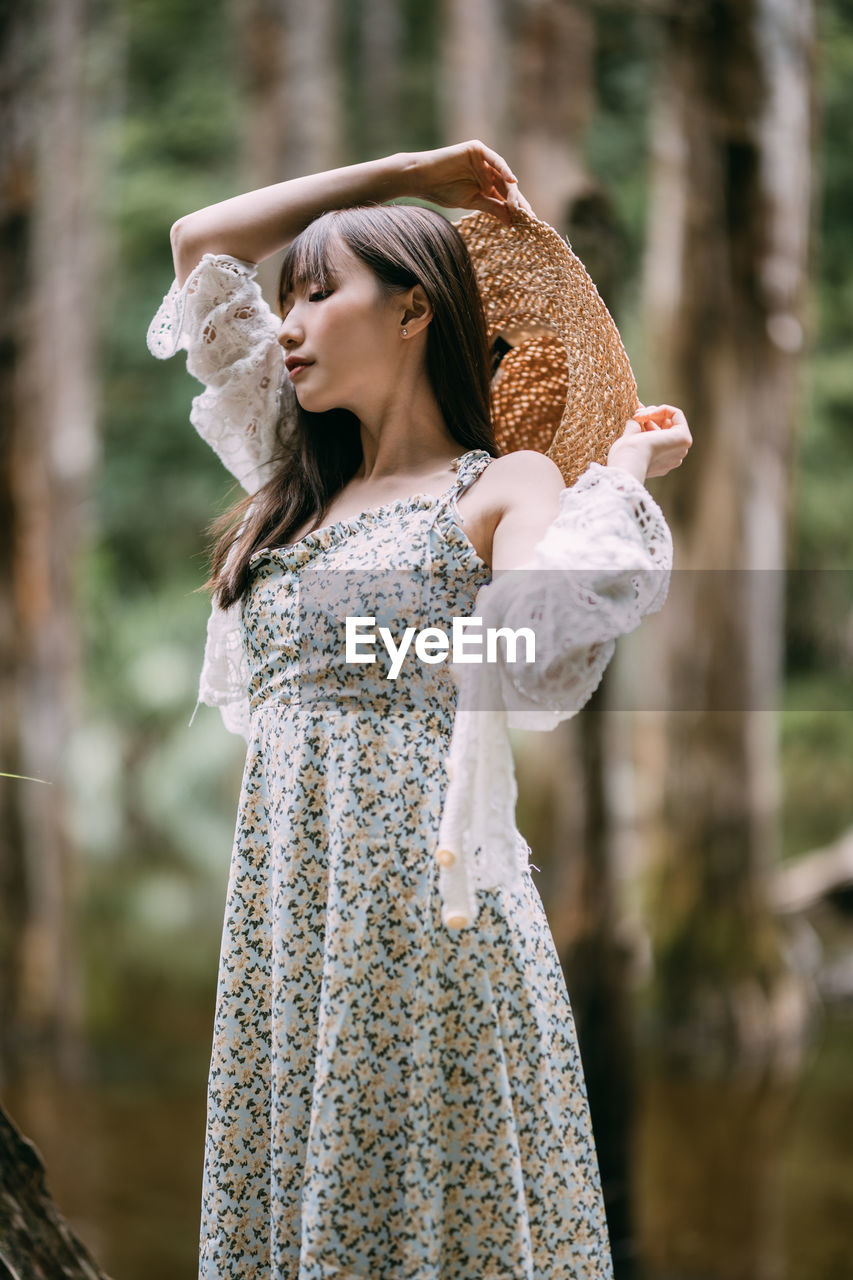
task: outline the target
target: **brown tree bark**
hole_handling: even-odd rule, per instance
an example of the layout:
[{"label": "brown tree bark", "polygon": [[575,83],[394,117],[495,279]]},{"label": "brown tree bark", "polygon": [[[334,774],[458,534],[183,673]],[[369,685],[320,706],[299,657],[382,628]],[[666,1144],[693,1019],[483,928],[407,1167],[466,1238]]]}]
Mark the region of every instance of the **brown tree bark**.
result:
[{"label": "brown tree bark", "polygon": [[30,1280],[52,1280],[60,1275],[66,1280],[109,1280],[84,1245],[72,1232],[47,1190],[43,1161],[37,1147],[21,1133],[6,1112],[0,1106],[0,1280],[15,1280],[25,1276]]},{"label": "brown tree bark", "polygon": [[[20,620],[20,602],[14,570],[18,513],[14,448],[22,426],[18,409],[17,371],[22,347],[23,302],[28,289],[28,258],[33,197],[34,144],[31,109],[34,94],[31,37],[21,6],[11,10],[4,25],[0,50],[0,127],[5,142],[0,153],[0,285],[5,302],[0,314],[0,444],[0,557],[13,571],[0,573],[0,768],[5,773],[25,774],[20,737],[22,706],[19,678],[24,657]],[[0,1073],[9,1059],[18,1013],[18,987],[27,899],[24,842],[23,787],[41,785],[0,776]]]},{"label": "brown tree bark", "polygon": [[357,34],[357,96],[360,131],[364,150],[364,158],[372,158],[411,146],[405,139],[405,131],[401,128],[403,59],[405,34],[403,9],[398,0],[363,0],[360,10]]},{"label": "brown tree bark", "polygon": [[[655,77],[652,190],[643,304],[646,386],[654,386],[653,399],[683,406],[695,441],[683,468],[650,486],[670,517],[676,546],[676,572],[653,662],[669,687],[669,713],[640,719],[642,736],[663,735],[653,754],[665,760],[651,845],[653,868],[650,891],[658,1011],[665,1043],[674,1054],[701,1058],[703,1068],[791,1061],[792,1002],[807,1010],[783,959],[779,929],[770,905],[772,869],[779,856],[778,713],[782,677],[783,595],[800,361],[805,340],[812,197],[814,47],[811,6],[801,0],[707,0],[670,11],[664,22],[663,74]],[[655,790],[655,775],[646,772],[639,785]]]},{"label": "brown tree bark", "polygon": [[[74,869],[64,774],[78,697],[79,644],[74,593],[75,560],[89,528],[88,495],[97,453],[94,394],[94,314],[98,290],[93,254],[92,178],[84,52],[88,12],[84,0],[49,0],[38,44],[32,30],[5,29],[4,73],[6,114],[18,125],[12,183],[4,187],[2,215],[11,225],[17,258],[5,257],[7,297],[15,300],[5,321],[9,337],[4,372],[10,407],[3,447],[3,533],[8,550],[3,617],[4,669],[10,672],[2,714],[6,770],[45,780],[49,785],[18,779],[1,780],[10,821],[0,831],[0,865],[13,893],[3,908],[3,1067],[15,1056],[37,1048],[65,1072],[82,1069],[82,1002],[73,929]],[[26,84],[15,84],[15,57],[24,59]]]},{"label": "brown tree bark", "polygon": [[476,138],[500,151],[508,146],[507,51],[503,6],[497,0],[444,0],[442,8],[442,41],[440,70],[440,111],[445,142],[450,145]]},{"label": "brown tree bark", "polygon": [[636,1077],[629,994],[630,951],[622,939],[621,908],[614,871],[613,822],[608,786],[607,686],[603,683],[580,713],[548,734],[523,734],[518,749],[519,821],[531,845],[534,865],[541,870],[534,877],[544,902],[550,926],[566,978],[579,1039],[603,1188],[615,1273],[623,1280],[636,1274],[636,1252],[630,1176]]},{"label": "brown tree bark", "polygon": [[[611,822],[606,790],[607,748],[605,732],[606,680],[580,714],[547,735],[523,735],[516,754],[519,774],[520,811],[540,874],[538,883],[567,982],[580,1045],[602,1179],[614,1265],[622,1280],[632,1277],[635,1265],[630,1195],[630,1177],[634,1063],[627,989],[629,955],[620,942],[619,914],[611,862]],[[482,2],[489,23],[476,29],[469,6],[449,4],[447,71],[447,120],[456,126],[450,140],[476,135],[505,153],[536,213],[567,236],[593,276],[610,309],[618,310],[614,292],[623,273],[622,250],[610,201],[583,159],[584,135],[594,109],[594,26],[589,6],[564,0],[519,0],[509,8],[509,23],[501,28],[502,6]]]},{"label": "brown tree bark", "polygon": [[[247,190],[343,165],[342,126],[343,107],[339,40],[341,31],[334,0],[313,0],[309,6],[293,0],[250,0],[234,5],[233,22],[239,52],[247,113],[244,147],[243,181]],[[276,257],[262,265],[257,276],[267,296],[272,296],[277,276]]]},{"label": "brown tree bark", "polygon": [[514,163],[521,187],[539,217],[566,233],[568,216],[575,202],[600,190],[585,162],[581,147],[595,107],[593,64],[595,33],[591,7],[572,0],[516,0],[511,29],[512,65],[511,71]]}]

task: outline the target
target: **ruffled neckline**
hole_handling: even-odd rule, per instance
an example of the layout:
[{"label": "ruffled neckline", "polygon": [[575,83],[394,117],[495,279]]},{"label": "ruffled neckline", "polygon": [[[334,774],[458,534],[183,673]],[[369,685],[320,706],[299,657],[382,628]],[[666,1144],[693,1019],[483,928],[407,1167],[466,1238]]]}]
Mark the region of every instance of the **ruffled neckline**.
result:
[{"label": "ruffled neckline", "polygon": [[303,548],[310,549],[326,546],[338,538],[363,530],[366,523],[372,523],[388,516],[419,508],[425,509],[444,499],[466,478],[466,471],[472,460],[481,456],[492,457],[487,450],[476,449],[459,456],[451,461],[457,472],[456,480],[441,494],[416,493],[405,498],[393,500],[376,507],[368,508],[354,516],[342,518],[320,528],[309,532],[295,542],[279,546],[261,548],[251,554],[248,562],[249,566],[267,555],[297,555]]}]

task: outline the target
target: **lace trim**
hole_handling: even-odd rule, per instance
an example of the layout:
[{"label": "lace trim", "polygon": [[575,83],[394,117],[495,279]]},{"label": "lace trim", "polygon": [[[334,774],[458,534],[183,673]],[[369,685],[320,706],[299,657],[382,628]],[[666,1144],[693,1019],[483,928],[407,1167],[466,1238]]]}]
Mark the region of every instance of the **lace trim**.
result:
[{"label": "lace trim", "polygon": [[[207,278],[212,270],[218,274],[217,286],[225,285],[230,276],[233,286],[231,295],[244,288],[246,281],[255,278],[258,265],[226,255],[205,254],[181,286],[175,277],[149,326],[146,339],[149,352],[158,359],[170,358],[181,348],[187,349],[192,337],[184,332],[184,320],[188,300],[194,295],[204,295],[210,287]],[[209,341],[210,330],[206,325],[203,333]]]},{"label": "lace trim", "polygon": [[[672,538],[661,509],[642,484],[628,472],[593,463],[576,484],[561,493],[559,513],[533,551],[531,560],[523,569],[500,572],[476,596],[474,614],[483,617],[483,626],[532,627],[536,638],[536,662],[532,664],[498,662],[496,679],[513,728],[548,729],[577,712],[595,692],[615,651],[615,639],[636,629],[644,617],[659,610],[667,598],[672,564]],[[465,668],[460,668],[457,677],[463,680]]]},{"label": "lace trim", "polygon": [[443,923],[468,927],[477,920],[477,889],[520,890],[526,847],[515,827],[516,782],[508,731],[511,727],[547,730],[578,712],[598,686],[620,635],[635,629],[646,614],[660,610],[667,596],[672,559],[672,537],[661,510],[643,485],[630,472],[593,463],[576,484],[560,493],[560,511],[522,569],[500,572],[478,592],[472,616],[481,617],[483,627],[532,627],[536,637],[536,663],[510,664],[499,647],[497,663],[450,664],[460,692],[448,757],[451,772],[439,829],[439,847],[449,851],[450,865],[442,865],[439,876]]},{"label": "lace trim", "polygon": [[281,324],[264,299],[256,279],[256,266],[225,255],[205,254],[181,287],[174,280],[149,327],[146,344],[153,355],[164,360],[181,348],[187,351],[187,368],[206,388],[194,398],[190,413],[191,424],[247,492],[256,492],[285,462],[295,426],[296,412],[295,394],[286,374],[282,349],[276,338]]},{"label": "lace trim", "polygon": [[[187,353],[187,368],[205,387],[193,400],[190,415],[191,424],[247,492],[254,493],[286,460],[287,447],[294,434],[296,411],[295,396],[285,373],[282,351],[277,339],[280,323],[264,299],[256,280],[257,265],[226,255],[205,254],[181,287],[174,279],[149,327],[146,341],[151,355],[164,360],[183,348]],[[209,616],[196,710],[200,702],[219,707],[225,727],[249,740],[248,670],[238,606],[224,612],[213,603]]]}]

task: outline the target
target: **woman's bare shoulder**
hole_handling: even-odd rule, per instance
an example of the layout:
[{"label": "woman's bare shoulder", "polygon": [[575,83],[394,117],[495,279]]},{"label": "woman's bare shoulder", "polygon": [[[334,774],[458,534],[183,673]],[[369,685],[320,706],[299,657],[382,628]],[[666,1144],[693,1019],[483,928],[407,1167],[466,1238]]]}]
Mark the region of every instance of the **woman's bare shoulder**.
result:
[{"label": "woman's bare shoulder", "polygon": [[486,469],[482,479],[490,481],[489,490],[482,495],[491,516],[488,561],[494,571],[524,563],[534,546],[559,511],[559,495],[566,487],[560,470],[550,458],[536,450],[524,449],[511,452],[495,459]]},{"label": "woman's bare shoulder", "polygon": [[520,499],[552,498],[566,487],[562,474],[555,462],[545,454],[533,449],[520,449],[502,455],[492,460],[482,476],[484,486],[493,506],[499,511],[503,511],[517,504]]}]

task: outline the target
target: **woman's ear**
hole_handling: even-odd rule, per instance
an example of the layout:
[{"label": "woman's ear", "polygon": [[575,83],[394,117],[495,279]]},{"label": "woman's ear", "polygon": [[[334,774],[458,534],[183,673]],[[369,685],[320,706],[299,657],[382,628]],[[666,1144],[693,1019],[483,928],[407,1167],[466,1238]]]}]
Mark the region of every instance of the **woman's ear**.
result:
[{"label": "woman's ear", "polygon": [[422,286],[418,283],[403,296],[403,308],[400,323],[406,330],[406,336],[411,337],[425,329],[434,314],[433,309]]}]

